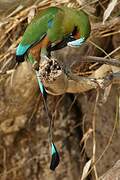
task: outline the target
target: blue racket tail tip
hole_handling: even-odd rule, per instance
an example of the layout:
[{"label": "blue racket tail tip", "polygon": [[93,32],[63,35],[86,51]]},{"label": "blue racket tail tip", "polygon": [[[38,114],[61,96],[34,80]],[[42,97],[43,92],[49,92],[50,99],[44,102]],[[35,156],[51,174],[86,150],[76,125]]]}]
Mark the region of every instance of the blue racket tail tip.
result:
[{"label": "blue racket tail tip", "polygon": [[52,157],[50,167],[51,170],[54,171],[58,165],[60,161],[60,159],[59,154],[56,147],[54,143],[52,143],[51,146],[51,153]]}]

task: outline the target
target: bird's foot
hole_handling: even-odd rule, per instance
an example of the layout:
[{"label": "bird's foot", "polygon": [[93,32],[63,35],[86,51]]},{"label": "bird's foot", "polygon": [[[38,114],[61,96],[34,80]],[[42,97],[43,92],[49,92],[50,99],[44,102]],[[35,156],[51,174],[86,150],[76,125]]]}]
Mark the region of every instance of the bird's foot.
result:
[{"label": "bird's foot", "polygon": [[48,60],[46,61],[50,60],[47,55],[43,55],[42,53],[41,58],[41,62]]},{"label": "bird's foot", "polygon": [[39,63],[37,61],[33,61],[35,62],[32,64],[32,66],[35,71],[39,71]]}]

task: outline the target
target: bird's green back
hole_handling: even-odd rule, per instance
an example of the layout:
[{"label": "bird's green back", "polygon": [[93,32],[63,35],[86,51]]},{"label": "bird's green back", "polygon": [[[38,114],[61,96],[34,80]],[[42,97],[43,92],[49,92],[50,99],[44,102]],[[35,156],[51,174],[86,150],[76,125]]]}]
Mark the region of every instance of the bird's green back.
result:
[{"label": "bird's green back", "polygon": [[32,21],[27,28],[23,36],[21,43],[23,45],[29,45],[27,44],[31,45],[34,44],[34,43],[39,41],[46,33],[48,29],[48,22],[52,20],[59,11],[60,11],[62,10],[56,7],[50,7],[50,8],[40,11],[37,15]]},{"label": "bird's green back", "polygon": [[78,31],[80,35],[80,39],[81,37],[83,42],[84,41],[89,37],[90,31],[90,24],[89,19],[86,13],[83,11],[71,8],[65,7],[59,7],[61,8],[55,7],[50,7],[48,8],[43,10],[39,12],[36,16],[28,26],[23,36],[22,40],[17,49],[16,53],[17,55],[21,55],[25,53],[32,45],[37,43],[38,42],[46,35],[47,35],[50,42],[52,43],[60,41],[73,32],[74,28],[77,27],[77,31]]}]

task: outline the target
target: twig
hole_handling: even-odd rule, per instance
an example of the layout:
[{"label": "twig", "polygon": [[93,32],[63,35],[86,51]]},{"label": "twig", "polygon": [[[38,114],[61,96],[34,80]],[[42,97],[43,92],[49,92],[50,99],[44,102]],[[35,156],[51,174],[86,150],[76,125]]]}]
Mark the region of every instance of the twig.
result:
[{"label": "twig", "polygon": [[96,167],[95,160],[96,162],[96,119],[97,105],[99,97],[99,89],[97,89],[97,93],[96,96],[94,109],[93,114],[92,126],[93,128],[93,158],[92,156],[93,163],[93,167],[95,175],[96,180],[98,180],[98,177]]},{"label": "twig", "polygon": [[[106,58],[112,55],[118,51],[119,49],[120,51],[120,46],[118,47],[112,51],[107,55],[104,57]],[[120,62],[120,61],[119,60],[119,62]]]},{"label": "twig", "polygon": [[107,59],[103,57],[89,56],[82,56],[79,58],[81,58],[80,62],[97,62],[102,64],[106,64],[114,66],[120,67],[120,61],[116,59]]},{"label": "twig", "polygon": [[87,42],[89,42],[95,47],[101,51],[103,53],[110,58],[108,55],[108,53],[101,47],[94,42],[90,40]]},{"label": "twig", "polygon": [[5,71],[5,72],[0,70],[0,75],[4,75],[11,74],[16,70],[14,69],[9,70]]},{"label": "twig", "polygon": [[11,17],[12,16],[16,14],[23,9],[23,5],[19,5],[15,10],[6,17],[6,19]]},{"label": "twig", "polygon": [[106,22],[103,26],[103,23],[101,22],[93,24],[92,29],[91,37],[101,37],[99,38],[103,37],[111,35],[111,34],[115,34],[116,30],[118,32],[116,33],[120,33],[119,29],[120,27],[120,17],[117,17],[113,18],[111,20],[107,21]]},{"label": "twig", "polygon": [[94,162],[93,167],[92,166],[85,178],[88,176],[93,169],[95,164],[96,165],[97,165],[104,155],[108,149],[112,141],[114,134],[118,121],[118,106],[116,109],[116,114],[114,126],[110,137],[107,144],[105,148],[97,160]]}]

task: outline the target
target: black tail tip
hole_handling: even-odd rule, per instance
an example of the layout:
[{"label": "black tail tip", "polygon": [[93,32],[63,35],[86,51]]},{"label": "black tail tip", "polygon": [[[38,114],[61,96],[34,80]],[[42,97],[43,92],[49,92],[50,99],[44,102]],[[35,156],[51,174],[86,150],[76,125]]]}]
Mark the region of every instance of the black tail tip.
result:
[{"label": "black tail tip", "polygon": [[53,154],[52,156],[51,165],[50,163],[50,168],[53,172],[59,164],[60,160],[60,158],[58,152],[57,152]]},{"label": "black tail tip", "polygon": [[25,58],[24,60],[24,55],[16,55],[16,61],[17,63],[21,63],[24,62]]},{"label": "black tail tip", "polygon": [[60,160],[59,154],[55,145],[54,144],[53,142],[52,145],[52,157],[50,167],[50,168],[53,172],[59,164]]}]

